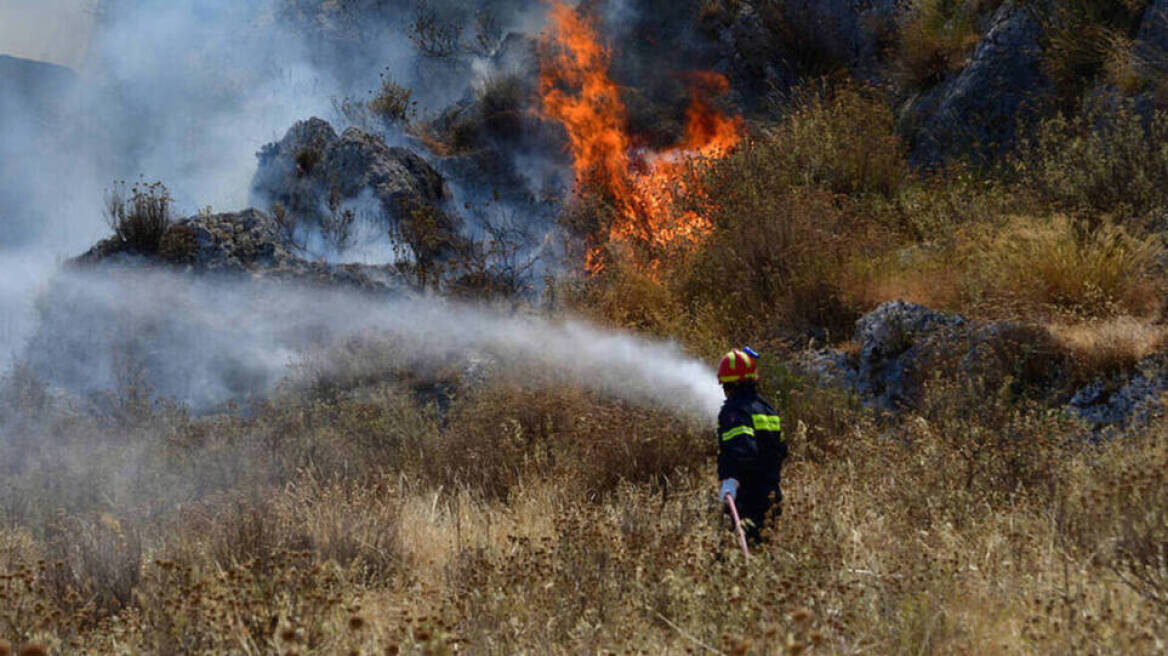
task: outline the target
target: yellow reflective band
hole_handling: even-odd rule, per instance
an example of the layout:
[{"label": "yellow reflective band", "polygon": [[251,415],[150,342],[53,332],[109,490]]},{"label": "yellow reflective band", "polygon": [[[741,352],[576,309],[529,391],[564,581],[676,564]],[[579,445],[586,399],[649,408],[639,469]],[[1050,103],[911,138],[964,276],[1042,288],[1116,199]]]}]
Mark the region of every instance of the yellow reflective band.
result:
[{"label": "yellow reflective band", "polygon": [[739,435],[747,435],[754,436],[756,431],[752,428],[747,426],[739,426],[726,431],[721,434],[721,441],[727,441]]},{"label": "yellow reflective band", "polygon": [[733,373],[732,375],[719,376],[719,381],[723,383],[728,383],[735,382],[739,381],[742,377]]},{"label": "yellow reflective band", "polygon": [[752,418],[755,430],[761,430],[775,432],[781,432],[781,418],[775,415],[754,414]]},{"label": "yellow reflective band", "polygon": [[729,365],[732,369],[736,368],[737,360],[737,351],[732,350],[728,355],[729,357]]},{"label": "yellow reflective band", "polygon": [[743,359],[747,368],[751,367],[753,362],[750,356],[743,352],[738,352]]}]

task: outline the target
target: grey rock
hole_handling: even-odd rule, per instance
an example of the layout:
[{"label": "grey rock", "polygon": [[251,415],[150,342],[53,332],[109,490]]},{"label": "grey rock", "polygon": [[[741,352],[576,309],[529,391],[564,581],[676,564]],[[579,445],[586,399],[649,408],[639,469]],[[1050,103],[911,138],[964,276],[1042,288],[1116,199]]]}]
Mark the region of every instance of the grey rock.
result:
[{"label": "grey rock", "polygon": [[937,332],[950,330],[965,325],[966,320],[958,315],[944,314],[916,304],[895,301],[886,303],[857,321],[857,338],[861,345],[856,379],[859,393],[881,408],[895,408],[910,400],[915,394],[915,379]]},{"label": "grey rock", "polygon": [[1145,11],[1133,49],[1133,55],[1136,67],[1146,69],[1149,73],[1163,75],[1168,73],[1168,0],[1156,0]]},{"label": "grey rock", "polygon": [[389,214],[396,214],[404,206],[411,204],[440,204],[447,195],[441,175],[418,155],[405,148],[387,146],[383,139],[355,128],[349,128],[326,149],[322,175],[329,185],[337,185],[344,197],[355,197],[363,188],[371,189]]},{"label": "grey rock", "polygon": [[801,355],[798,361],[802,370],[824,384],[854,391],[868,406],[893,411],[916,406],[921,399],[925,384],[934,377],[965,383],[972,381],[984,389],[996,390],[1009,383],[1018,394],[1058,397],[1063,393],[1060,383],[1066,378],[1069,363],[1045,330],[1011,322],[983,323],[971,321],[959,315],[935,311],[926,307],[901,301],[894,301],[883,304],[857,321],[855,339],[860,348],[854,359],[831,349]]},{"label": "grey rock", "polygon": [[[466,242],[460,235],[461,220],[444,210],[449,194],[442,176],[422,158],[407,148],[388,146],[382,137],[351,127],[339,137],[328,123],[317,117],[294,124],[280,141],[267,145],[258,153],[259,165],[252,184],[253,198],[261,204],[281,204],[295,225],[323,226],[326,219],[337,207],[362,206],[362,199],[368,196],[376,200],[376,213],[384,229],[400,235],[423,257],[444,257],[456,253]],[[425,233],[419,232],[414,216],[419,210],[425,214]]]},{"label": "grey rock", "polygon": [[794,359],[799,370],[821,384],[854,392],[867,406],[891,412],[913,407],[920,400],[924,383],[934,376],[960,382],[976,381],[982,389],[995,391],[1010,383],[1016,393],[1044,402],[1048,407],[1065,409],[1068,414],[1083,421],[1099,434],[1142,427],[1163,414],[1168,387],[1168,355],[1160,354],[1147,357],[1131,369],[1095,379],[1073,390],[1070,359],[1043,328],[1008,322],[979,322],[898,300],[883,304],[857,321],[856,339],[860,348],[854,357],[832,348],[800,353]]},{"label": "grey rock", "polygon": [[1068,411],[1098,430],[1111,430],[1146,426],[1153,419],[1162,415],[1164,407],[1164,395],[1168,390],[1168,363],[1163,355],[1154,355],[1141,360],[1133,370],[1093,380],[1078,390],[1067,404]]},{"label": "grey rock", "polygon": [[856,390],[859,385],[859,381],[856,363],[844,353],[831,349],[822,349],[811,351],[804,351],[796,355],[796,366],[800,371],[816,380],[824,386],[852,390]]},{"label": "grey rock", "polygon": [[115,239],[103,240],[84,254],[71,261],[72,265],[82,267],[117,265],[136,267],[169,267],[192,273],[207,274],[245,275],[253,279],[284,280],[373,291],[402,291],[405,285],[395,271],[384,267],[333,264],[306,259],[274,218],[258,210],[250,209],[240,212],[197,216],[175,222],[164,235],[158,253],[144,254],[129,250]]},{"label": "grey rock", "polygon": [[781,0],[777,2],[739,2],[736,13],[717,28],[715,37],[722,57],[718,69],[729,73],[734,80],[734,87],[747,89],[749,93],[765,93],[772,90],[786,91],[799,82],[802,76],[822,73],[821,66],[846,66],[862,74],[873,69],[886,47],[885,38],[903,9],[903,4],[894,0]]},{"label": "grey rock", "polygon": [[903,112],[903,123],[907,126],[915,163],[919,165],[937,164],[953,156],[969,153],[983,157],[999,153],[1013,141],[1018,122],[1031,104],[1041,101],[1051,86],[1040,67],[1041,47],[1040,43],[1041,27],[1028,8],[1008,1],[997,12],[987,33],[976,46],[970,62],[959,74],[909,101]]},{"label": "grey rock", "polygon": [[1153,48],[1162,53],[1168,52],[1168,0],[1156,0],[1146,9],[1137,37],[1137,48]]}]

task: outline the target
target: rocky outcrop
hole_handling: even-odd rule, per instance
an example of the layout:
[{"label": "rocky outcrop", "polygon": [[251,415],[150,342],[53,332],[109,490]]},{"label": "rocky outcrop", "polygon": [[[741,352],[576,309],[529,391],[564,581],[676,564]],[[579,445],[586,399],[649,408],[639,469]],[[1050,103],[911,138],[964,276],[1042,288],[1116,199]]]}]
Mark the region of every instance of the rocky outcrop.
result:
[{"label": "rocky outcrop", "polygon": [[1007,2],[997,12],[988,31],[977,45],[969,63],[959,74],[909,101],[903,111],[903,123],[907,124],[915,163],[922,165],[936,164],[952,156],[969,153],[982,156],[997,154],[1012,142],[1018,122],[1029,106],[1042,98],[1050,86],[1040,67],[1041,47],[1040,43],[1041,27],[1030,11],[1015,2]]},{"label": "rocky outcrop", "polygon": [[1099,378],[1080,388],[1068,402],[1068,409],[1081,419],[1096,428],[1119,427],[1134,425],[1141,426],[1162,415],[1164,410],[1164,396],[1168,391],[1168,358],[1162,355],[1154,355],[1140,361],[1133,370]]},{"label": "rocky outcrop", "polygon": [[887,45],[885,38],[895,24],[900,10],[896,0],[782,0],[778,2],[751,2],[733,3],[733,13],[729,15],[711,13],[703,16],[705,27],[717,42],[720,58],[714,68],[732,75],[734,89],[745,89],[748,95],[758,95],[773,90],[786,90],[798,83],[802,76],[819,74],[837,66],[847,66],[860,73],[871,68]]},{"label": "rocky outcrop", "polygon": [[1144,70],[1152,79],[1168,74],[1168,0],[1155,0],[1145,12],[1133,48],[1134,63],[1138,70]]},{"label": "rocky outcrop", "polygon": [[1143,49],[1147,55],[1163,57],[1168,51],[1168,0],[1156,0],[1146,9],[1136,40],[1137,49]]},{"label": "rocky outcrop", "polygon": [[194,273],[217,273],[343,286],[361,289],[386,291],[402,286],[400,279],[392,270],[382,267],[331,264],[302,257],[285,230],[273,217],[253,208],[241,212],[197,216],[175,222],[162,237],[156,252],[142,253],[129,248],[116,238],[105,239],[72,262],[82,267],[102,264],[151,265],[169,267]]},{"label": "rocky outcrop", "polygon": [[460,234],[461,221],[443,208],[449,196],[442,176],[422,158],[407,148],[389,147],[381,137],[352,127],[339,136],[327,122],[314,118],[295,124],[280,141],[267,145],[258,153],[259,165],[252,184],[253,194],[257,202],[279,207],[295,225],[321,229],[337,214],[346,211],[366,211],[369,198],[375,201],[374,213],[382,229],[407,242],[421,258],[437,258],[453,255],[466,245]]},{"label": "rocky outcrop", "polygon": [[959,316],[940,313],[921,306],[899,302],[885,304],[858,320],[856,336],[861,345],[855,376],[857,391],[879,406],[892,409],[912,400],[916,396],[918,383],[923,373],[923,364],[935,358],[935,352],[944,340],[953,338],[967,325],[965,319]]},{"label": "rocky outcrop", "polygon": [[800,355],[801,368],[825,384],[850,389],[872,407],[892,411],[916,407],[920,402],[927,382],[937,377],[957,381],[975,380],[984,389],[996,390],[1003,385],[1011,385],[1020,393],[1056,396],[1060,394],[1059,381],[1065,379],[1070,364],[1045,331],[1016,323],[982,323],[971,321],[959,315],[940,312],[915,304],[897,301],[885,303],[857,321],[855,339],[860,349],[850,357],[831,349]]},{"label": "rocky outcrop", "polygon": [[54,64],[0,55],[0,109],[4,109],[6,113],[21,110],[37,115],[50,114],[66,103],[66,95],[77,82],[76,74],[70,69]]},{"label": "rocky outcrop", "polygon": [[1168,391],[1168,355],[1150,355],[1132,369],[1107,375],[1075,388],[1071,357],[1043,328],[1010,322],[979,322],[909,303],[887,302],[857,321],[855,339],[859,349],[848,352],[826,349],[801,353],[796,357],[796,367],[823,385],[848,390],[874,409],[893,412],[915,409],[922,399],[926,383],[935,379],[974,384],[991,394],[1007,388],[1018,395],[1060,408],[1097,430],[1122,428],[1143,425],[1163,412],[1164,396]]}]

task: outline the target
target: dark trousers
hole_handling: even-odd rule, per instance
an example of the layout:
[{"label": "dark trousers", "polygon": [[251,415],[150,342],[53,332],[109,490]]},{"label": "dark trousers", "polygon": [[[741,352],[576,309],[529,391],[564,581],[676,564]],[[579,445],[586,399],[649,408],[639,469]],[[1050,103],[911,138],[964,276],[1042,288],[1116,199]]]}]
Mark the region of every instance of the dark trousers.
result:
[{"label": "dark trousers", "polygon": [[[735,502],[748,542],[753,545],[759,544],[763,539],[761,534],[762,530],[772,519],[781,515],[781,503],[782,497],[781,490],[776,486],[769,486],[758,488],[748,488],[744,486],[739,489]],[[729,518],[729,510],[727,506],[726,514]]]}]

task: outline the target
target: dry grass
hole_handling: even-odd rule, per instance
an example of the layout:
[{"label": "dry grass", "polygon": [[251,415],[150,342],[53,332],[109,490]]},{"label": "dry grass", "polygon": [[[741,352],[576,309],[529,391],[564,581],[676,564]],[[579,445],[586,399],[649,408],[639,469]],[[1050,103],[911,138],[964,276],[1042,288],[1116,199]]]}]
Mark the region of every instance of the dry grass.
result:
[{"label": "dry grass", "polygon": [[1137,316],[1149,316],[1157,313],[1160,296],[1154,276],[1161,247],[1157,238],[1136,238],[1118,226],[1104,225],[1095,228],[1058,216],[1047,219],[1015,218],[1001,229],[971,238],[976,245],[968,255],[966,293],[971,302],[1009,307],[1022,316],[1041,314],[1043,309],[1076,316],[1103,317],[1125,313]]},{"label": "dry grass", "polygon": [[979,5],[996,3],[964,2],[946,2],[939,0],[914,0],[898,33],[898,41],[892,54],[892,75],[902,87],[915,90],[929,87],[943,80],[947,75],[962,70],[981,35],[976,30],[976,12],[983,9]]},{"label": "dry grass", "polygon": [[[62,398],[22,368],[5,375],[0,394],[0,638],[0,653],[502,654],[529,653],[917,654],[1156,653],[1167,650],[1168,422],[1161,419],[1122,440],[1103,442],[1047,403],[1076,379],[1119,370],[1164,349],[1162,246],[1139,222],[1161,199],[1159,155],[1128,122],[1115,131],[1092,131],[1084,119],[1059,119],[1003,181],[955,169],[924,179],[909,170],[889,107],[870,89],[847,85],[802,93],[784,119],[703,173],[709,196],[695,201],[715,230],[694,252],[671,254],[651,276],[615,261],[598,279],[558,281],[547,290],[569,306],[606,323],[679,339],[694,352],[712,357],[729,343],[775,344],[846,340],[858,315],[887,298],[904,297],[981,318],[1017,318],[981,353],[953,343],[922,376],[914,407],[894,417],[876,416],[844,393],[822,389],[771,363],[764,382],[780,407],[791,443],[784,512],[768,542],[743,564],[712,494],[715,444],[709,426],[582,390],[552,371],[520,374],[490,365],[473,377],[458,359],[427,363],[422,377],[404,346],[371,339],[340,345],[299,367],[288,384],[268,400],[200,418],[131,384],[89,404]],[[582,203],[579,234],[594,233],[599,216]],[[1129,194],[1096,195],[1134,171]]]},{"label": "dry grass", "polygon": [[848,289],[871,305],[888,298],[900,298],[987,319],[1023,319],[1072,323],[1125,316],[1153,319],[1159,316],[1163,284],[1159,261],[1163,249],[1158,236],[1140,236],[1113,224],[1094,226],[1057,215],[1041,218],[1020,216],[997,221],[973,223],[956,229],[945,240],[904,249],[870,260]]},{"label": "dry grass", "polygon": [[[439,483],[421,459],[357,477],[324,480],[307,470],[251,493],[214,494],[151,516],[120,506],[86,530],[141,534],[144,547],[133,560],[132,598],[109,607],[95,601],[112,583],[66,563],[75,576],[58,577],[50,540],[35,526],[0,530],[5,605],[0,632],[16,644],[43,641],[52,653],[166,652],[231,653],[595,653],[636,649],[659,653],[711,648],[723,653],[1062,653],[1078,647],[1102,653],[1152,653],[1164,647],[1166,582],[1155,555],[1164,538],[1168,455],[1163,424],[1126,442],[1088,448],[1062,420],[1000,401],[972,414],[951,401],[966,392],[943,385],[932,390],[925,414],[886,427],[812,388],[786,394],[793,449],[786,475],[787,505],[770,541],[744,566],[711,498],[711,451],[690,448],[686,466],[642,464],[640,471],[670,471],[667,477],[640,479],[621,462],[629,454],[605,439],[635,440],[628,428],[654,425],[631,408],[611,407],[616,425],[609,425],[579,392],[570,392],[543,411],[539,400],[507,386],[458,408],[455,413],[494,413],[469,436],[467,424],[454,418],[449,429],[464,449],[478,441],[495,447],[539,429],[528,449],[504,454],[522,474],[512,481],[505,498],[456,467]],[[480,462],[482,457],[447,449],[429,452],[428,458]],[[602,470],[614,476],[606,494],[586,493]],[[268,420],[257,418],[233,430],[258,431]]]},{"label": "dry grass", "polygon": [[782,122],[754,147],[760,156],[766,160],[765,172],[776,178],[774,186],[781,184],[812,185],[838,193],[870,193],[891,195],[910,181],[912,176],[907,164],[906,148],[895,132],[895,117],[878,91],[855,83],[835,85],[823,82],[808,84],[794,92]]},{"label": "dry grass", "polygon": [[1057,324],[1050,326],[1050,331],[1086,372],[1110,373],[1130,369],[1146,357],[1163,352],[1168,344],[1168,327],[1148,320],[1125,316],[1108,319],[1074,324]]}]

